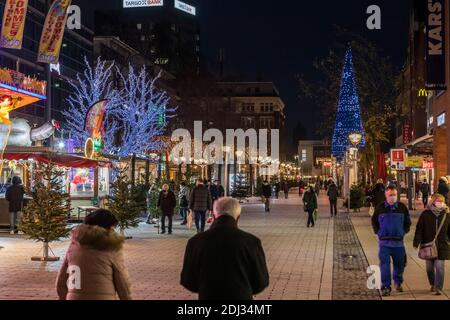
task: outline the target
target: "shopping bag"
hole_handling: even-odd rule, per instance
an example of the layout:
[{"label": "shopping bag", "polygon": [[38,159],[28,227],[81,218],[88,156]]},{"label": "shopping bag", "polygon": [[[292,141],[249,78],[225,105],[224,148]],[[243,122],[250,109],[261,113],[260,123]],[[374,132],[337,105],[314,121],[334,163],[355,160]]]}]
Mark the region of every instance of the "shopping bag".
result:
[{"label": "shopping bag", "polygon": [[373,207],[371,204],[369,211],[369,215],[372,217],[374,215],[375,211],[374,205]]},{"label": "shopping bag", "polygon": [[316,209],[313,214],[314,221],[316,222],[318,218],[318,209]]},{"label": "shopping bag", "polygon": [[187,221],[186,225],[189,230],[192,228],[193,220],[193,214],[192,210],[189,210],[188,217],[187,215],[186,221]]}]

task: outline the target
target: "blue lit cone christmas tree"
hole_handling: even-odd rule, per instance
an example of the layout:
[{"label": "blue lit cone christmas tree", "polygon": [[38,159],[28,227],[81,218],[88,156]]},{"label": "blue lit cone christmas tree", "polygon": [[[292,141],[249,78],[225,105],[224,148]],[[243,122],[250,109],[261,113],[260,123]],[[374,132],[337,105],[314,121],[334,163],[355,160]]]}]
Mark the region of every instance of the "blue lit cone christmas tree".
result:
[{"label": "blue lit cone christmas tree", "polygon": [[349,134],[354,133],[362,133],[362,139],[357,148],[365,147],[366,143],[365,134],[362,122],[360,107],[359,102],[359,98],[357,93],[355,77],[353,67],[352,51],[350,47],[346,51],[340,90],[340,94],[336,117],[336,124],[333,136],[332,147],[332,154],[338,161],[342,161],[348,148],[352,146],[349,140]]},{"label": "blue lit cone christmas tree", "polygon": [[[352,49],[349,47],[346,52],[341,82],[340,93],[336,117],[336,124],[333,136],[332,149],[333,156],[340,162],[342,162],[349,147],[354,147],[358,148],[365,147],[366,143],[365,134],[362,122],[361,113],[359,102],[359,98],[357,93],[355,77],[353,68]],[[349,191],[349,197],[346,201],[346,207],[356,209],[360,207],[358,198],[360,200],[359,191],[360,187],[354,184]],[[362,136],[361,142],[357,146],[353,146],[350,141],[349,134],[358,133]]]}]

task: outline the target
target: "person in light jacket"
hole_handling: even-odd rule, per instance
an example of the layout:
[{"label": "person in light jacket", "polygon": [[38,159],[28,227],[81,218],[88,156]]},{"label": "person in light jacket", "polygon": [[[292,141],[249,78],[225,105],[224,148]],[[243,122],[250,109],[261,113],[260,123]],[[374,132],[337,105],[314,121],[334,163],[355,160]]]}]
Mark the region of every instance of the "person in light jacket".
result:
[{"label": "person in light jacket", "polygon": [[437,236],[436,244],[438,253],[437,259],[426,261],[428,279],[432,289],[430,291],[436,295],[442,295],[442,291],[444,286],[445,266],[445,261],[450,259],[450,219],[449,210],[445,202],[445,198],[440,194],[435,194],[432,198],[429,207],[421,215],[418,221],[413,244],[416,249],[418,249],[420,245],[430,243],[435,239],[437,231],[442,223],[444,225]]},{"label": "person in light jacket", "polygon": [[114,229],[119,222],[109,210],[100,209],[86,216],[84,224],[72,231],[71,242],[56,281],[57,294],[60,300],[116,300],[117,296],[121,300],[132,300],[130,285],[129,274],[125,265],[122,248],[125,239],[116,233]]}]

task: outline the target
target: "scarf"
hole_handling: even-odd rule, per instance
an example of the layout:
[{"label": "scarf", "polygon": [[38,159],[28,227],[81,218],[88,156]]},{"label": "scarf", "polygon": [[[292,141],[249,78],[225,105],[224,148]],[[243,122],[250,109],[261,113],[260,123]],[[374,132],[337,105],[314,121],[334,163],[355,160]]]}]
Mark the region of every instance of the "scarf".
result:
[{"label": "scarf", "polygon": [[447,207],[442,208],[438,208],[433,204],[429,204],[428,206],[428,210],[429,210],[434,213],[433,214],[437,216],[437,217],[441,215],[442,213],[447,211]]}]

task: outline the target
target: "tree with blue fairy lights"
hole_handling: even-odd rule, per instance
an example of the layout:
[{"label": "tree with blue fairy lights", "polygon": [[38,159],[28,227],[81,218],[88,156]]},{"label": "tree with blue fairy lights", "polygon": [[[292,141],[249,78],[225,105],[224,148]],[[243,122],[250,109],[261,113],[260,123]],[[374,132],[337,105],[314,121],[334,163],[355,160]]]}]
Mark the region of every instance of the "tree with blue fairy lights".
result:
[{"label": "tree with blue fairy lights", "polygon": [[333,137],[332,150],[333,156],[339,160],[343,159],[347,150],[351,145],[349,138],[349,134],[354,133],[361,133],[363,137],[361,142],[357,147],[365,147],[366,143],[365,134],[362,122],[361,113],[359,102],[359,98],[357,93],[355,77],[353,67],[352,49],[349,47],[346,52],[341,82],[339,99],[336,117],[336,123]]},{"label": "tree with blue fairy lights", "polygon": [[160,138],[164,135],[167,125],[167,118],[173,117],[175,109],[169,106],[170,97],[164,91],[157,88],[156,84],[160,77],[160,73],[157,77],[151,78],[144,65],[138,73],[130,64],[128,71],[128,75],[123,75],[118,69],[117,72],[123,84],[122,88],[118,93],[119,98],[117,106],[109,110],[108,117],[105,118],[105,148],[109,153],[120,157],[124,157],[132,155],[141,156],[145,156],[147,152],[161,150],[164,146],[164,141]]},{"label": "tree with blue fairy lights", "polygon": [[93,67],[86,58],[84,58],[86,68],[82,74],[77,74],[76,81],[70,81],[69,83],[74,93],[68,97],[67,101],[69,108],[62,112],[65,120],[65,128],[70,132],[76,148],[82,147],[87,139],[90,137],[91,133],[85,130],[85,122],[89,109],[100,100],[107,99],[106,112],[117,104],[117,91],[113,85],[113,73],[114,63],[109,63],[103,60],[99,57]]}]

